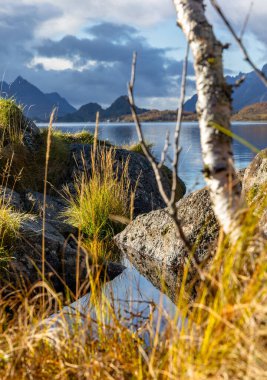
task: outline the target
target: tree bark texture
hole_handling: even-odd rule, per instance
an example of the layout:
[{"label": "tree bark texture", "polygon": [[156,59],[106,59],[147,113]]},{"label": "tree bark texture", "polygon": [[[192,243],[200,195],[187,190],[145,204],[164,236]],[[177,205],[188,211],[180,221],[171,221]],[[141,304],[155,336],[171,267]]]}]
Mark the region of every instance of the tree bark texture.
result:
[{"label": "tree bark texture", "polygon": [[227,85],[224,77],[222,60],[223,46],[215,37],[212,27],[208,22],[205,15],[205,8],[203,0],[173,0],[177,14],[177,21],[184,33],[189,43],[193,55],[196,78],[196,83],[198,98],[197,109],[200,129],[202,153],[204,165],[204,174],[210,193],[215,213],[221,225],[226,233],[232,233],[234,224],[236,225],[236,213],[240,204],[240,193],[241,191],[234,168],[232,148],[232,142],[229,136],[230,128],[231,106],[231,87]]}]

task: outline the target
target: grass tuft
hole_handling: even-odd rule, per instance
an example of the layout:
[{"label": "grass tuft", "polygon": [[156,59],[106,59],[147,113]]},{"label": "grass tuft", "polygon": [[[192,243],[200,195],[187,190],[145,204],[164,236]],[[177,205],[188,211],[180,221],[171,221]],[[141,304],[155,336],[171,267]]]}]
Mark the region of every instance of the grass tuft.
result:
[{"label": "grass tuft", "polygon": [[[122,148],[128,150],[132,152],[138,153],[144,155],[144,153],[142,149],[141,144],[139,142],[131,144],[122,146]],[[149,150],[151,151],[154,145],[155,144],[147,142],[146,145],[148,149]]]},{"label": "grass tuft", "polygon": [[22,144],[23,138],[23,128],[25,123],[26,123],[21,107],[16,104],[15,100],[11,98],[7,99],[0,98],[0,146],[2,147],[7,144]]},{"label": "grass tuft", "polygon": [[126,218],[131,216],[129,199],[131,198],[130,183],[128,176],[128,161],[124,163],[119,171],[119,166],[114,172],[115,162],[115,151],[112,149],[104,148],[97,151],[96,158],[93,151],[91,156],[92,167],[91,174],[85,170],[84,174],[80,177],[76,178],[74,186],[76,193],[74,196],[69,189],[65,187],[65,192],[68,200],[69,206],[65,212],[65,216],[68,222],[78,228],[89,238],[104,238],[113,235],[116,226],[111,220],[111,216],[115,215]]}]

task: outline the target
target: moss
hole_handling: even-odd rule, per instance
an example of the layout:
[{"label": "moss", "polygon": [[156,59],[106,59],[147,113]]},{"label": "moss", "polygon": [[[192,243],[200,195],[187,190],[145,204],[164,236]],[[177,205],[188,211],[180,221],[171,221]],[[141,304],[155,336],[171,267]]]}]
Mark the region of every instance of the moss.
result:
[{"label": "moss", "polygon": [[[65,132],[63,132],[59,130],[53,131],[53,136],[54,138],[62,141],[63,142],[70,144],[74,143],[89,144],[93,144],[94,142],[94,135],[88,131],[83,130],[83,131],[75,133]],[[100,140],[97,142],[101,145],[111,146],[112,145],[108,142]]]},{"label": "moss", "polygon": [[89,132],[87,131],[83,131],[76,133],[68,133],[70,132],[65,133],[61,131],[53,131],[53,137],[59,141],[60,140],[70,144],[71,143],[72,143],[93,144],[94,140],[94,136]]},{"label": "moss", "polygon": [[[121,148],[128,150],[132,152],[138,153],[144,155],[144,153],[140,143],[133,143],[135,144],[126,145]],[[154,145],[153,143],[147,143],[146,141],[146,145],[149,151],[151,151]]]}]

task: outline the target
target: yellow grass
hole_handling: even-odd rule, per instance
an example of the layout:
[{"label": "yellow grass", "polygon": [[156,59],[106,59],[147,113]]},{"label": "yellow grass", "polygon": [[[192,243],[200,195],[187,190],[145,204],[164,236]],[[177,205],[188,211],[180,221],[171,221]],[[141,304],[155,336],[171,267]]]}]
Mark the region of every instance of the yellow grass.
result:
[{"label": "yellow grass", "polygon": [[[91,174],[85,170],[83,175],[75,180],[75,187],[76,195],[72,195],[68,188],[65,189],[66,196],[69,206],[64,214],[68,222],[81,230],[84,234],[90,238],[103,238],[113,235],[115,226],[111,220],[110,216],[115,214],[121,217],[125,217],[130,218],[130,213],[131,203],[129,200],[131,196],[130,181],[128,177],[128,161],[124,163],[120,171],[118,166],[114,173],[115,153],[114,149],[103,148],[98,150],[96,159],[93,150],[91,159],[92,165]],[[86,162],[84,166],[86,169]]]}]

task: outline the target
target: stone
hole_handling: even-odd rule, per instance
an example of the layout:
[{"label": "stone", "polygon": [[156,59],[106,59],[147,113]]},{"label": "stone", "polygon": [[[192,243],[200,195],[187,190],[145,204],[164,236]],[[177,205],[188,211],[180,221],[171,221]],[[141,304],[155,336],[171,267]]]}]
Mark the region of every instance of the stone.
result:
[{"label": "stone", "polygon": [[[176,272],[183,267],[184,260],[188,253],[182,240],[176,236],[176,230],[173,222],[166,209],[161,209],[139,216],[131,223],[120,234],[116,235],[114,239],[119,248],[127,254],[139,257],[145,257],[149,259],[157,261],[168,267],[173,268]],[[185,235],[187,239],[194,247],[195,251],[194,256],[196,261],[200,263],[208,257],[212,252],[218,236],[219,226],[213,211],[208,190],[206,188],[194,192],[183,198],[177,203],[178,209],[178,215]]]},{"label": "stone", "polygon": [[[78,236],[78,231],[76,228],[64,221],[63,213],[67,206],[66,202],[63,198],[47,195],[46,198],[46,218],[47,222],[55,228],[66,238],[70,235]],[[42,218],[44,209],[43,206],[43,194],[38,192],[28,191],[24,195],[24,207],[25,211],[35,214]]]},{"label": "stone", "polygon": [[[67,287],[74,293],[76,289],[76,266],[79,261],[79,284],[83,284],[83,291],[87,292],[90,284],[88,273],[88,267],[91,271],[98,270],[99,265],[92,262],[88,253],[84,249],[80,248],[79,253],[79,260],[77,261],[77,246],[75,249],[71,247],[63,236],[51,224],[46,222],[45,227],[45,279],[58,291],[65,292]],[[33,215],[27,215],[22,221],[20,229],[20,241],[17,242],[17,246],[13,254],[8,273],[11,280],[12,284],[16,283],[20,287],[22,283],[30,286],[41,279],[42,261],[42,248],[43,222],[41,218]],[[125,269],[123,265],[115,263],[103,262],[100,267],[102,279],[104,277],[109,280],[113,279]]]},{"label": "stone", "polygon": [[2,201],[5,205],[10,206],[14,209],[17,210],[21,210],[23,206],[20,194],[13,190],[6,187],[0,186],[0,195],[1,203]]},{"label": "stone", "polygon": [[266,197],[267,191],[267,149],[260,151],[247,168],[244,175],[243,182],[243,195],[249,203],[255,205],[255,210],[258,214],[260,218],[259,223],[260,230],[263,234],[263,238],[267,239],[267,201]]}]

